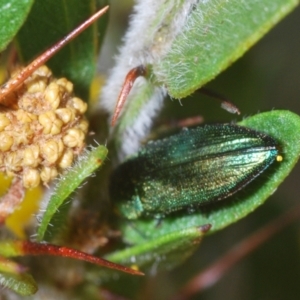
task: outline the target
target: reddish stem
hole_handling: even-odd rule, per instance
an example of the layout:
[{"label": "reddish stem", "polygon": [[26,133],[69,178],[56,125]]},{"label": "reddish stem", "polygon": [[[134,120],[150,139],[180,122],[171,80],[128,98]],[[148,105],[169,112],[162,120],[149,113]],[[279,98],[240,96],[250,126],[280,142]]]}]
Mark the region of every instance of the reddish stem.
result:
[{"label": "reddish stem", "polygon": [[46,244],[36,243],[28,241],[23,241],[19,243],[22,250],[25,255],[47,255],[65,257],[73,258],[79,260],[81,260],[92,263],[99,266],[102,266],[113,269],[128,273],[134,275],[145,275],[141,272],[125,266],[120,265],[92,255],[83,252],[78,250],[67,247],[54,245],[50,244]]},{"label": "reddish stem", "polygon": [[126,76],[125,80],[118,98],[117,102],[112,119],[111,124],[111,126],[114,126],[117,120],[124,105],[129,94],[136,79],[141,76],[145,76],[146,74],[146,70],[145,66],[141,65],[137,67],[130,70]]},{"label": "reddish stem", "polygon": [[108,10],[109,6],[105,6],[105,7],[97,12],[87,20],[80,25],[70,33],[51,47],[51,48],[47,50],[38,57],[22,70],[13,78],[12,78],[1,87],[0,92],[0,103],[5,105],[4,101],[6,96],[8,95],[16,89],[37,69],[47,61],[63,47],[69,42],[77,36],[88,27]]}]

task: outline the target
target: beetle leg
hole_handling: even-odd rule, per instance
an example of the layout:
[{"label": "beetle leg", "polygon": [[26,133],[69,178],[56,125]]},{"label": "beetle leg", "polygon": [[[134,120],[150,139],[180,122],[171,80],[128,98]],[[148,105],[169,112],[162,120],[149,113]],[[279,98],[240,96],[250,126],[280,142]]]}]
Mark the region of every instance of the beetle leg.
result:
[{"label": "beetle leg", "polygon": [[141,76],[145,77],[146,75],[146,68],[143,64],[139,66],[134,68],[129,71],[126,76],[125,80],[118,98],[117,102],[112,119],[111,124],[113,126],[114,126],[118,118],[127,98],[129,94],[136,79]]}]

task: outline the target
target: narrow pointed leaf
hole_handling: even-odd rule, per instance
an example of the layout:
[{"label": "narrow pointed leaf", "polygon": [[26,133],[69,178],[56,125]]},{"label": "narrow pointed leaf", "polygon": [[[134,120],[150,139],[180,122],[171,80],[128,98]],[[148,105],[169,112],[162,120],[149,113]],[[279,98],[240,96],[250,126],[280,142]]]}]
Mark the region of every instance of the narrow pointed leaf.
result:
[{"label": "narrow pointed leaf", "polygon": [[148,270],[152,268],[152,273],[161,270],[171,269],[181,263],[191,255],[198,246],[201,241],[204,234],[211,228],[208,224],[201,227],[193,227],[180,230],[165,235],[160,237],[154,241],[145,242],[131,248],[108,255],[107,259],[120,262],[126,265],[136,265],[143,270]]},{"label": "narrow pointed leaf", "polygon": [[36,243],[28,241],[4,241],[0,243],[0,254],[6,257],[10,257],[32,255],[30,256],[42,255],[57,256],[76,259],[88,262],[96,265],[105,267],[125,272],[134,275],[143,275],[143,273],[112,262],[106,260],[69,247],[59,246],[51,244],[41,243]]},{"label": "narrow pointed leaf", "polygon": [[26,273],[20,274],[19,274],[0,273],[0,278],[1,286],[12,290],[18,294],[22,296],[28,296],[32,295],[36,293],[38,289],[36,283],[31,275]]},{"label": "narrow pointed leaf", "polygon": [[[80,185],[87,178],[98,168],[101,166],[105,159],[107,154],[107,149],[103,146],[98,146],[98,147],[84,153],[79,160],[66,174],[62,176],[58,182],[56,187],[51,197],[47,207],[43,215],[38,229],[37,236],[38,242],[46,238],[48,240],[53,237],[60,226],[52,223],[54,217],[56,217],[56,220],[60,219],[64,219],[64,217],[59,215],[64,212],[61,207],[66,201],[69,197]],[[47,236],[45,237],[46,232],[47,232]]]}]

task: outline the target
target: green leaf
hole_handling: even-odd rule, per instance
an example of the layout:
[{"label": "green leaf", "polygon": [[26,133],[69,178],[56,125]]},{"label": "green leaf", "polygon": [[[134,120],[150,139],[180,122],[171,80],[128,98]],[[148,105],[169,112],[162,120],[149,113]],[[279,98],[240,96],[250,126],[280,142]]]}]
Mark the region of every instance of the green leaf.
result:
[{"label": "green leaf", "polygon": [[61,176],[53,193],[43,216],[37,233],[37,240],[40,241],[44,239],[49,240],[53,238],[55,234],[60,228],[59,223],[65,219],[66,210],[64,210],[62,205],[66,203],[70,196],[80,185],[87,178],[98,168],[103,164],[107,154],[107,149],[103,146],[98,146],[97,148],[93,148],[90,152],[86,150],[86,151],[69,171],[65,174]]},{"label": "green leaf", "polygon": [[[271,196],[280,184],[290,172],[298,160],[300,153],[300,117],[297,115],[288,111],[271,111],[273,112],[262,113],[249,118],[240,123],[240,125],[246,126],[268,134],[276,139],[281,143],[282,149],[283,161],[275,164],[275,167],[267,171],[251,184],[233,197],[216,203],[212,205],[199,208],[193,213],[184,211],[179,214],[171,215],[163,219],[160,225],[157,224],[157,220],[151,219],[138,219],[134,223],[123,220],[122,227],[122,231],[124,240],[135,245],[108,258],[119,263],[125,263],[129,261],[130,257],[134,257],[137,265],[144,265],[143,261],[143,257],[152,257],[153,262],[161,258],[153,258],[152,253],[157,249],[159,241],[171,235],[175,237],[173,243],[168,244],[168,248],[172,249],[176,247],[177,239],[182,239],[182,231],[210,223],[212,227],[208,233],[213,233],[241,219],[265,202],[268,197]],[[183,256],[185,251],[189,252],[191,250],[187,248],[179,252]],[[159,253],[163,257],[162,253],[166,254],[166,249]]]},{"label": "green leaf", "polygon": [[255,43],[288,13],[300,3],[296,0],[256,0],[252,1],[242,0],[213,0],[209,1],[199,1],[195,8],[191,13],[183,31],[177,36],[170,49],[163,59],[153,65],[153,72],[157,77],[158,82],[166,86],[170,95],[175,98],[181,98],[190,94],[212,79],[218,74],[225,69],[241,56]]},{"label": "green leaf", "polygon": [[8,288],[19,294],[23,296],[29,296],[34,294],[38,291],[37,285],[35,281],[31,275],[26,273],[18,274],[17,274],[0,273],[0,280],[1,284],[3,287]]},{"label": "green leaf", "polygon": [[[104,7],[109,0],[89,0],[85,1],[71,0],[66,1],[60,0],[36,0],[34,4],[27,20],[17,36],[16,40],[19,53],[23,61],[27,63],[51,46],[84,21],[100,8]],[[88,99],[88,91],[96,70],[96,58],[101,43],[103,39],[108,17],[107,13],[97,22],[92,25],[65,47],[50,60],[48,64],[56,76],[62,76],[66,77],[74,83],[75,91],[78,95],[86,100]]]},{"label": "green leaf", "polygon": [[[120,261],[126,265],[136,265],[140,268],[145,269],[151,269],[155,264],[155,271],[172,269],[177,265],[181,263],[191,255],[197,247],[201,240],[206,230],[198,227],[191,227],[163,235],[153,241],[145,242],[131,248],[108,255],[106,258],[112,261]],[[133,228],[136,225],[132,224]],[[159,230],[159,225],[156,229]]]},{"label": "green leaf", "polygon": [[11,42],[13,38],[16,34],[19,29],[22,25],[26,18],[34,1],[32,0],[21,0],[23,1],[15,0],[0,0],[0,51],[4,50],[10,41]]}]

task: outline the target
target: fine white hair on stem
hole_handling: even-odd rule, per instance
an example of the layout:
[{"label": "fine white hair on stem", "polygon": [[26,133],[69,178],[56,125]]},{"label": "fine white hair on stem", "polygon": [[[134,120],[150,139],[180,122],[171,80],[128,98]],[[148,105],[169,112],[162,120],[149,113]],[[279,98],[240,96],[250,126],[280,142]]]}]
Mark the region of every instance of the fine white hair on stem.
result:
[{"label": "fine white hair on stem", "polygon": [[[125,78],[127,74],[131,69],[141,65],[151,65],[164,57],[168,52],[175,38],[182,30],[186,22],[187,18],[192,11],[199,0],[168,0],[164,1],[158,0],[137,0],[135,4],[127,32],[124,37],[123,44],[120,49],[117,57],[115,66],[111,71],[106,84],[103,88],[101,98],[101,107],[105,109],[111,116],[115,108],[116,102]],[[165,88],[161,86],[152,87],[152,93],[147,95],[143,101],[143,105],[138,106],[139,111],[132,110],[131,103],[137,98],[142,97],[141,92],[147,84],[154,85],[148,80],[137,80],[126,102],[125,110],[131,110],[134,120],[122,126],[122,129],[111,130],[111,135],[118,140],[118,144],[121,147],[119,157],[122,159],[136,151],[139,146],[141,141],[149,131],[151,127],[153,118],[161,108],[163,100],[167,93]],[[122,114],[119,121],[122,122]]]}]

